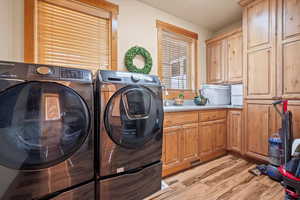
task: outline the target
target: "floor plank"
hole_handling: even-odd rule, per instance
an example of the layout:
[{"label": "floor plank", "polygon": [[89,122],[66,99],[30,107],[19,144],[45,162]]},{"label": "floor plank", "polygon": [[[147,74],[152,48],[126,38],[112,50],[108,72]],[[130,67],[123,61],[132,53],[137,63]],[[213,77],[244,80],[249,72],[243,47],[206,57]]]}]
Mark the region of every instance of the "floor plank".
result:
[{"label": "floor plank", "polygon": [[196,167],[173,176],[169,177],[164,180],[170,187],[157,193],[147,198],[146,200],[276,200],[282,200],[284,196],[284,191],[281,185],[265,176],[255,176],[248,172],[251,168],[255,167],[255,164],[231,155],[228,155],[218,159]]}]

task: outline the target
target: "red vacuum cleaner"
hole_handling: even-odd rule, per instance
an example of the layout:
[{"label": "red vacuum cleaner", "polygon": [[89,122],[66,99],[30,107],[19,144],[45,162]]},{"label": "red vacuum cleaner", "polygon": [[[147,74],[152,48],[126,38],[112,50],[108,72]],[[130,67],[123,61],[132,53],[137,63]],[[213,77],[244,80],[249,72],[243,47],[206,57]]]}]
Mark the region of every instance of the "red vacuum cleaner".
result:
[{"label": "red vacuum cleaner", "polygon": [[[300,146],[300,139],[293,140],[292,117],[292,113],[288,109],[288,100],[280,100],[273,103],[274,107],[281,117],[282,121],[282,127],[279,131],[280,137],[283,143],[283,156],[282,165],[278,169],[278,170],[282,176],[281,184],[285,187],[286,195],[285,200],[300,200],[300,150],[299,152]],[[282,111],[277,107],[282,104]]]}]

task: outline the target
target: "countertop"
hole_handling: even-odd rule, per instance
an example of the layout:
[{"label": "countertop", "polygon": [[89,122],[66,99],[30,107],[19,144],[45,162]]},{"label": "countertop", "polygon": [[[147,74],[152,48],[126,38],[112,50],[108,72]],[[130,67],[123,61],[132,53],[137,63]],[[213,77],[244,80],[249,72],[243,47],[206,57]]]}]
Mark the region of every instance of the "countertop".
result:
[{"label": "countertop", "polygon": [[172,106],[164,106],[164,112],[175,112],[186,111],[201,110],[218,109],[243,109],[243,106],[224,105],[207,105],[203,106],[191,105],[175,106],[171,105]]}]

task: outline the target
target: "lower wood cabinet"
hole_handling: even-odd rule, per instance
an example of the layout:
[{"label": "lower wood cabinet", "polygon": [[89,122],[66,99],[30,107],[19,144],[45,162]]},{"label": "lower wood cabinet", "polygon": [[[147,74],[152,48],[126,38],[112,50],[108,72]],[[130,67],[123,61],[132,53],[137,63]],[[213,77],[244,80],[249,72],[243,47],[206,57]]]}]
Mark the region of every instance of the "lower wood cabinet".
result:
[{"label": "lower wood cabinet", "polygon": [[270,136],[278,131],[277,119],[275,111],[272,105],[272,101],[260,101],[250,100],[246,102],[245,108],[246,112],[245,121],[245,150],[246,155],[256,159],[267,161],[268,149],[268,140]]},{"label": "lower wood cabinet", "polygon": [[163,176],[167,176],[183,169],[185,169],[191,166],[193,162],[199,160],[198,153],[198,124],[188,124],[181,126],[169,127],[164,129],[163,154],[162,158],[163,162]]},{"label": "lower wood cabinet", "polygon": [[226,119],[222,119],[224,120],[220,120],[205,122],[201,122],[199,125],[199,152],[200,160],[203,161],[207,161],[226,153]]},{"label": "lower wood cabinet", "polygon": [[227,134],[226,123],[226,119],[222,119],[224,120],[215,121],[214,124],[216,125],[212,128],[216,130],[214,131],[215,135],[215,142],[214,151],[218,152],[220,151],[224,152],[225,148],[226,150],[227,138],[226,140]]},{"label": "lower wood cabinet", "polygon": [[[248,156],[259,160],[268,161],[268,141],[269,137],[278,132],[278,129],[281,128],[281,119],[279,115],[275,110],[272,104],[274,100],[247,100],[245,106],[245,117],[244,130],[245,134],[243,134],[245,138],[245,154]],[[300,138],[300,101],[292,100],[288,102],[288,110],[292,112],[293,116],[293,134],[294,138]]]},{"label": "lower wood cabinet", "polygon": [[166,170],[173,167],[177,166],[180,162],[180,152],[181,144],[180,137],[182,129],[181,127],[170,127],[164,129],[163,144],[163,157],[162,155],[163,163],[163,168]]},{"label": "lower wood cabinet", "polygon": [[243,131],[242,129],[243,125],[242,110],[230,110],[228,111],[227,120],[227,149],[239,153],[243,153]]},{"label": "lower wood cabinet", "polygon": [[188,168],[201,162],[210,160],[226,153],[226,134],[227,130],[226,123],[227,110],[211,110],[207,111],[201,111],[197,112],[193,111],[189,112],[180,112],[166,113],[165,115],[163,143],[163,153],[162,157],[163,165],[163,176],[167,176]]},{"label": "lower wood cabinet", "polygon": [[[289,103],[288,110],[290,110],[292,112],[293,116],[293,134],[294,138],[300,138],[300,101],[290,101]],[[281,126],[281,121],[279,122],[280,126]]]},{"label": "lower wood cabinet", "polygon": [[181,136],[181,140],[182,144],[181,148],[182,148],[181,154],[182,158],[181,156],[182,161],[185,161],[192,162],[198,159],[199,159],[198,148],[198,139],[199,141],[198,134],[198,125],[197,123],[195,124],[190,124],[182,126],[183,130]]}]

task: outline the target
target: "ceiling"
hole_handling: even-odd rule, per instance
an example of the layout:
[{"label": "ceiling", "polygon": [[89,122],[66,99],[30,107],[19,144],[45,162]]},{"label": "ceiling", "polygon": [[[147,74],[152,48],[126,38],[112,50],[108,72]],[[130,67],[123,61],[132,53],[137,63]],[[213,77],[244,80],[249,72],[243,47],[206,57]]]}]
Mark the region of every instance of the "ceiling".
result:
[{"label": "ceiling", "polygon": [[202,26],[212,31],[217,31],[229,25],[242,19],[242,8],[238,5],[239,0],[138,0],[151,6],[159,9],[186,20],[198,25]]}]

